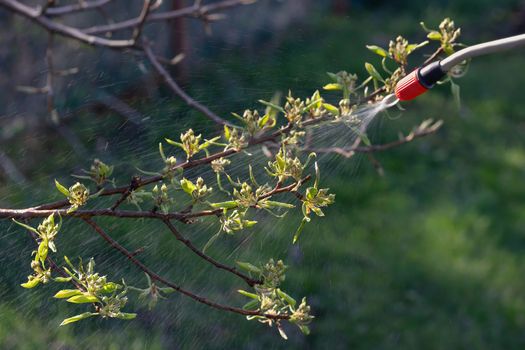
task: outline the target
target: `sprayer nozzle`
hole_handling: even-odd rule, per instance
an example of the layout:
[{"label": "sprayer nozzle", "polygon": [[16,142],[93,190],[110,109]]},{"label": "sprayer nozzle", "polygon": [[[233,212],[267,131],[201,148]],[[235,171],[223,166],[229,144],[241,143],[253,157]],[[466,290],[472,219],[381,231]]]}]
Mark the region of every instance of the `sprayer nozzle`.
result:
[{"label": "sprayer nozzle", "polygon": [[417,69],[413,71],[398,82],[395,89],[395,93],[399,100],[404,101],[413,99],[431,88],[441,79],[445,76],[446,72],[442,69],[439,60],[426,66]]},{"label": "sprayer nozzle", "polygon": [[420,83],[419,78],[419,68],[410,73],[399,81],[396,86],[395,91],[396,96],[399,100],[404,101],[411,100],[422,94],[428,90],[425,86]]}]

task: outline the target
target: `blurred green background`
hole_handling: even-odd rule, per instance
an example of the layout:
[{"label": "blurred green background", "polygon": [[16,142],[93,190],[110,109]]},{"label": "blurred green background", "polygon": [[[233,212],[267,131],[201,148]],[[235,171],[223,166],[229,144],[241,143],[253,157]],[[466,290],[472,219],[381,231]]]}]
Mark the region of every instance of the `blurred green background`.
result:
[{"label": "blurred green background", "polygon": [[[442,349],[523,349],[525,344],[525,118],[523,92],[524,49],[474,60],[467,75],[459,80],[463,105],[457,109],[446,84],[412,102],[403,104],[406,111],[399,119],[380,115],[368,132],[374,144],[391,140],[428,117],[446,121],[439,133],[378,155],[386,175],[380,177],[365,156],[336,160],[324,181],[338,197],[326,216],[307,226],[297,247],[290,246],[298,218],[263,226],[250,233],[250,240],[235,250],[243,234],[214,246],[211,254],[228,263],[240,258],[254,262],[281,257],[290,267],[284,289],[296,296],[307,296],[316,317],[308,337],[286,326],[290,339],[284,342],[274,329],[205,307],[174,294],[152,311],[132,303],[128,308],[138,310],[139,316],[134,322],[90,320],[67,327],[56,327],[63,318],[79,310],[50,299],[57,287],[47,286],[29,292],[18,287],[29,272],[30,238],[8,222],[0,222],[0,348],[5,349],[166,349],[219,348]],[[525,3],[518,1],[418,1],[390,2],[377,0],[337,2],[323,1],[305,7],[305,14],[279,29],[265,30],[264,22],[236,43],[230,45],[219,32],[191,50],[194,60],[184,73],[189,93],[221,114],[257,107],[256,100],[270,97],[274,91],[293,90],[295,95],[307,96],[328,81],[324,72],[346,70],[364,76],[364,61],[379,63],[365,44],[385,45],[399,33],[413,41],[425,39],[419,21],[435,28],[444,17],[452,17],[462,29],[464,43],[471,44],[521,32],[525,26]],[[62,113],[76,116],[66,121],[85,149],[75,153],[61,132],[47,126],[32,127],[32,121],[14,125],[10,121],[21,118],[6,100],[0,116],[2,135],[15,135],[0,141],[0,149],[10,156],[27,179],[19,185],[0,173],[0,207],[22,207],[59,198],[51,183],[54,177],[69,184],[68,174],[88,166],[94,156],[115,165],[118,179],[122,182],[135,172],[134,166],[150,169],[160,166],[155,145],[165,136],[175,136],[189,126],[211,134],[216,128],[163,89],[145,93],[138,59],[115,63],[112,53],[90,50],[96,62],[85,69],[89,81],[76,78],[71,88],[64,88],[58,100]],[[236,280],[217,272],[185,252],[163,229],[148,222],[138,223],[101,220],[117,239],[129,248],[147,247],[142,259],[170,278],[207,297],[240,305],[245,301],[234,291],[243,286]],[[67,221],[58,242],[59,250],[68,255],[94,256],[101,272],[143,287],[146,279],[83,226]],[[146,118],[139,126],[123,123],[121,116],[100,108],[82,108],[87,97],[102,89],[121,96]],[[194,230],[185,227],[185,233],[199,242],[207,241],[208,222]],[[3,65],[9,69],[18,51],[3,52]],[[22,37],[20,26],[9,27],[10,36]],[[283,2],[259,0],[270,10]],[[188,25],[190,33],[203,31],[199,26]],[[240,26],[248,21],[231,13]],[[7,24],[22,23],[2,15]]]}]

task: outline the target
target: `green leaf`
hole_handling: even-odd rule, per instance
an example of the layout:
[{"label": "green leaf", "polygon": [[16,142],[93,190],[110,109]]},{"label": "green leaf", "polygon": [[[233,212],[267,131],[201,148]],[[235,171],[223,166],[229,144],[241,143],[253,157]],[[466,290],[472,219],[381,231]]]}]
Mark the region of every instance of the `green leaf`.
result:
[{"label": "green leaf", "polygon": [[246,262],[236,261],[236,264],[243,269],[247,271],[259,274],[261,273],[261,269],[250,263]]},{"label": "green leaf", "polygon": [[285,113],[284,109],[282,107],[275,104],[274,103],[262,100],[258,100],[258,102],[269,107],[281,112],[281,113]]},{"label": "green leaf", "polygon": [[259,306],[260,301],[258,300],[252,300],[248,302],[243,306],[243,309],[248,310],[253,310],[257,309],[258,304]]},{"label": "green leaf", "polygon": [[332,91],[339,90],[343,90],[343,86],[341,84],[337,83],[330,83],[323,86],[324,91],[325,90]]},{"label": "green leaf", "polygon": [[118,284],[113,282],[108,282],[103,286],[102,291],[104,293],[108,293],[108,294],[112,293],[117,290],[121,288],[121,285]]},{"label": "green leaf", "polygon": [[164,162],[165,162],[167,158],[166,157],[164,152],[162,143],[160,141],[159,143],[159,152],[161,157]]},{"label": "green leaf", "polygon": [[70,282],[72,279],[72,277],[57,277],[53,279],[55,280],[53,281],[61,283],[67,282]]},{"label": "green leaf", "polygon": [[270,114],[265,114],[264,116],[259,119],[258,123],[258,127],[262,129],[268,122],[270,119]]},{"label": "green leaf", "polygon": [[40,236],[40,233],[34,228],[30,226],[25,224],[18,221],[13,218],[12,221],[24,228],[35,233],[39,236]]},{"label": "green leaf", "polygon": [[441,33],[440,33],[436,31],[431,31],[427,34],[427,38],[431,40],[441,40],[442,36]]},{"label": "green leaf", "polygon": [[283,208],[287,208],[292,209],[290,208],[295,208],[295,205],[287,203],[267,200],[262,203],[264,203],[264,207],[271,208],[279,207]]},{"label": "green leaf", "polygon": [[238,205],[236,201],[225,201],[227,202],[210,203],[210,206],[214,208],[219,208],[232,209],[238,207]]},{"label": "green leaf", "polygon": [[388,52],[384,49],[378,46],[374,45],[367,45],[366,48],[378,55],[382,57],[388,57]]},{"label": "green leaf", "polygon": [[244,227],[248,228],[254,226],[259,221],[247,220],[246,220],[242,223],[244,223]]},{"label": "green leaf", "polygon": [[309,201],[310,200],[314,199],[317,195],[319,191],[318,190],[316,187],[308,187],[306,191],[306,197]]},{"label": "green leaf", "polygon": [[283,291],[279,289],[277,289],[277,292],[281,298],[285,300],[287,303],[293,307],[295,307],[296,303],[296,300],[289,295]]},{"label": "green leaf", "polygon": [[46,259],[48,254],[48,244],[47,240],[43,240],[39,245],[37,254],[38,258],[43,264]]},{"label": "green leaf", "polygon": [[308,326],[306,325],[300,325],[299,328],[303,334],[308,335],[310,334],[310,330]]},{"label": "green leaf", "polygon": [[33,278],[35,279],[29,280],[25,283],[19,285],[23,287],[23,288],[30,289],[31,289],[35,287],[41,282],[39,278]]},{"label": "green leaf", "polygon": [[69,298],[73,296],[80,295],[82,294],[82,292],[76,289],[64,289],[66,290],[61,290],[57,292],[54,296],[54,298],[62,299],[65,298]]},{"label": "green leaf", "polygon": [[137,314],[135,313],[124,313],[120,312],[116,317],[117,318],[125,320],[130,320],[136,318]]},{"label": "green leaf", "polygon": [[259,298],[257,294],[252,293],[242,290],[238,290],[238,293],[242,294],[244,296],[248,297],[252,299],[256,299],[258,300]]},{"label": "green leaf", "polygon": [[199,150],[202,150],[207,148],[221,138],[221,136],[218,136],[206,141],[203,144],[199,145]]},{"label": "green leaf", "polygon": [[86,303],[90,303],[99,302],[99,300],[96,296],[81,294],[83,295],[78,295],[71,297],[65,301],[72,303],[79,304]]},{"label": "green leaf", "polygon": [[278,325],[277,328],[281,337],[285,340],[288,340],[288,338],[285,332],[282,328],[281,325]]},{"label": "green leaf", "polygon": [[340,114],[340,112],[338,108],[328,103],[323,103],[322,105],[325,109],[331,113],[338,115]]},{"label": "green leaf", "polygon": [[69,197],[70,194],[68,189],[62,185],[55,179],[55,185],[58,191],[65,195],[67,197]]},{"label": "green leaf", "polygon": [[62,326],[79,321],[93,316],[98,315],[98,313],[95,313],[88,312],[81,314],[68,318],[65,319],[61,322],[60,326]]},{"label": "green leaf", "polygon": [[183,190],[185,192],[190,195],[192,195],[193,191],[195,191],[196,187],[191,181],[185,178],[184,178],[180,181],[181,187]]},{"label": "green leaf", "polygon": [[338,75],[334,73],[329,72],[325,73],[328,75],[333,82],[338,82]]},{"label": "green leaf", "polygon": [[379,81],[384,82],[383,78],[381,76],[374,66],[371,64],[367,62],[365,64],[365,68],[370,75],[371,76],[375,79]]},{"label": "green leaf", "polygon": [[168,144],[182,148],[183,148],[183,145],[180,143],[170,139],[166,138],[165,139],[165,140]]},{"label": "green leaf", "polygon": [[457,108],[460,109],[461,107],[460,88],[460,86],[459,85],[454,83],[451,78],[450,82],[451,84],[451,92],[453,96],[454,100],[455,103]]},{"label": "green leaf", "polygon": [[229,140],[231,135],[231,132],[227,125],[224,125],[224,135],[227,140]]},{"label": "green leaf", "polygon": [[293,242],[291,243],[295,244],[297,241],[304,228],[306,223],[308,222],[308,218],[305,217],[301,222],[295,234],[294,233]]},{"label": "green leaf", "polygon": [[424,46],[428,44],[429,42],[427,41],[425,41],[418,44],[412,44],[408,45],[406,50],[407,52],[407,54],[409,54],[415,50]]}]

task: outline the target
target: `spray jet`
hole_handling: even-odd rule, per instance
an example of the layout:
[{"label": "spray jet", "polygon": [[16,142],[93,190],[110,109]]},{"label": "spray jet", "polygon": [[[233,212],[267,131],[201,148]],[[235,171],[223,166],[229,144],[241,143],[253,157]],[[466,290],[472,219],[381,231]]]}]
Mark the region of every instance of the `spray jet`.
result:
[{"label": "spray jet", "polygon": [[455,66],[470,58],[506,50],[512,49],[525,44],[525,34],[513,36],[483,43],[468,47],[457,52],[440,61],[436,61],[425,66],[417,68],[398,82],[395,89],[395,94],[399,100],[404,101],[411,100],[422,94],[432,87],[441,79]]}]

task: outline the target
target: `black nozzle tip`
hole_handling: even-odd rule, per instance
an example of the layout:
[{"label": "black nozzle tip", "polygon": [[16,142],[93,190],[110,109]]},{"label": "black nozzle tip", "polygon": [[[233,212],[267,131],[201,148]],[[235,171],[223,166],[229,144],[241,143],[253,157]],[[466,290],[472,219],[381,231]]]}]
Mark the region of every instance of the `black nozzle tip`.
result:
[{"label": "black nozzle tip", "polygon": [[418,80],[425,88],[430,89],[440,80],[446,75],[446,72],[441,68],[440,61],[436,61],[423,67],[418,70]]}]

